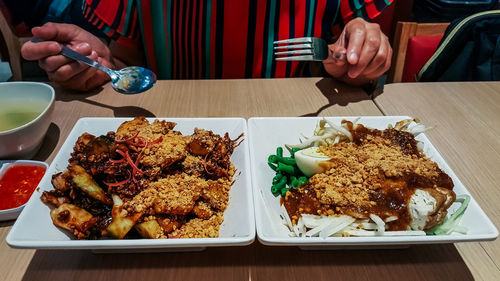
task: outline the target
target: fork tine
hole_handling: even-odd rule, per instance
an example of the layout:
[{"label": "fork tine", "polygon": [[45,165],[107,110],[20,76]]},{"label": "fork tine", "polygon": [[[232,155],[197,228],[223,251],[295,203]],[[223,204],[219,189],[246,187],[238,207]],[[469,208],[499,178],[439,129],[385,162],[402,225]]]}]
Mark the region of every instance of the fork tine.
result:
[{"label": "fork tine", "polygon": [[303,38],[298,38],[288,39],[284,40],[274,41],[274,44],[292,43],[301,43],[312,42],[312,37],[301,37]]},{"label": "fork tine", "polygon": [[276,61],[308,61],[313,60],[313,56],[311,55],[305,55],[303,56],[297,56],[283,57],[275,58]]},{"label": "fork tine", "polygon": [[276,46],[275,45],[274,50],[285,49],[311,49],[312,47],[312,45],[310,44],[299,44],[295,45],[290,45]]},{"label": "fork tine", "polygon": [[275,55],[292,55],[299,54],[312,55],[313,53],[314,52],[310,49],[305,49],[307,50],[296,50],[292,51],[276,52]]}]

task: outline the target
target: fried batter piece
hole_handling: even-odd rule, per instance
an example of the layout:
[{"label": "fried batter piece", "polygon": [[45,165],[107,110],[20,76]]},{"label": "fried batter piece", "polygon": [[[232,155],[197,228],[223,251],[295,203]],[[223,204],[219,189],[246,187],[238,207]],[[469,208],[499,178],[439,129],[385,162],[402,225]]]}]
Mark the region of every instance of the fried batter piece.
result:
[{"label": "fried batter piece", "polygon": [[198,201],[194,207],[193,209],[193,213],[197,215],[196,216],[202,219],[209,219],[214,213],[209,204],[208,204],[203,201]]},{"label": "fried batter piece", "polygon": [[176,126],[176,122],[171,122],[155,120],[151,125],[148,120],[144,117],[137,117],[132,120],[124,122],[118,128],[116,132],[116,140],[123,140],[127,139],[136,135],[148,141],[152,141],[163,135],[168,133],[170,131]]},{"label": "fried batter piece", "polygon": [[184,215],[190,213],[201,194],[203,187],[207,184],[205,180],[184,174],[176,174],[174,175],[170,175],[150,184],[148,188],[142,191],[131,200],[125,203],[124,207],[130,212],[142,212],[146,211],[152,214],[160,213],[161,214]]},{"label": "fried batter piece", "polygon": [[161,173],[161,171],[167,168],[176,162],[186,158],[186,137],[177,132],[170,131],[162,137],[160,141],[143,150],[143,156],[139,163],[145,166],[145,170],[150,170],[150,176],[155,177]]},{"label": "fried batter piece", "polygon": [[90,228],[98,221],[90,213],[83,209],[71,204],[63,203],[57,208],[53,209],[50,213],[50,215],[55,225],[71,231],[77,238],[81,239],[90,236]]},{"label": "fried batter piece", "polygon": [[207,182],[207,185],[205,185],[201,196],[206,199],[209,205],[214,208],[223,211],[227,208],[228,203],[229,199],[229,191],[231,186],[230,182],[224,179],[220,179],[216,181],[211,180]]},{"label": "fried batter piece", "polygon": [[217,213],[211,217],[207,220],[205,220],[198,218],[193,219],[182,225],[180,229],[172,233],[171,236],[181,238],[202,238],[207,237],[211,238],[218,237],[219,231],[220,226],[223,221],[223,217],[222,213]]},{"label": "fried batter piece", "polygon": [[238,141],[243,136],[241,135],[234,140],[231,140],[228,133],[226,133],[223,138],[213,133],[214,132],[199,129],[195,129],[195,134],[193,134],[188,145],[188,149],[192,154],[197,155],[204,156],[204,169],[207,175],[208,176],[215,179],[223,177],[227,177],[231,176],[231,165],[230,158]]}]

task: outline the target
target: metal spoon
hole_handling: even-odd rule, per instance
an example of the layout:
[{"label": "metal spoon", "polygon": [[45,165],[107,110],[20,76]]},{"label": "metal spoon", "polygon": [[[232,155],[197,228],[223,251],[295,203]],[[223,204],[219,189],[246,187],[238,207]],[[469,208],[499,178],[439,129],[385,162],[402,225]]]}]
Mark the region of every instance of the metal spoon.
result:
[{"label": "metal spoon", "polygon": [[[157,80],[155,73],[148,69],[142,67],[134,66],[126,67],[119,70],[113,70],[102,65],[97,62],[74,51],[64,45],[60,45],[62,49],[61,54],[65,56],[84,63],[92,67],[94,67],[108,74],[111,78],[112,88],[118,92],[125,94],[135,94],[143,92],[151,88]],[[39,38],[33,37],[31,41],[36,43],[45,41]]]}]

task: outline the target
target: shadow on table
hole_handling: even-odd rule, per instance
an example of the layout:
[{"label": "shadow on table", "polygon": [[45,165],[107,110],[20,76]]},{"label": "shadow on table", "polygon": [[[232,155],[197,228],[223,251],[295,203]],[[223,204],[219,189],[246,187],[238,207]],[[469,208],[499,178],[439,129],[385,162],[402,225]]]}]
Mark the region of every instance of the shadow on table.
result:
[{"label": "shadow on table", "polygon": [[22,280],[135,280],[258,280],[385,280],[473,280],[473,277],[453,244],[431,245],[417,245],[403,249],[365,250],[330,250],[326,251],[310,250],[301,250],[296,247],[267,247],[256,242],[249,246],[243,247],[226,247],[210,248],[201,252],[130,254],[94,254],[89,251],[75,250],[37,250]]},{"label": "shadow on table", "polygon": [[304,114],[298,117],[314,117],[319,116],[320,113],[326,109],[334,105],[346,106],[350,103],[354,103],[367,100],[371,100],[368,94],[344,94],[344,92],[352,92],[353,86],[350,86],[330,78],[323,78],[316,83],[316,86],[320,91],[327,99],[328,103],[322,106],[315,112]]},{"label": "shadow on table", "polygon": [[40,149],[33,159],[34,160],[42,161],[46,161],[47,159],[56,147],[60,137],[60,129],[55,123],[51,123],[44,138],[43,142]]},{"label": "shadow on table", "polygon": [[105,104],[91,100],[87,99],[88,98],[98,94],[104,89],[100,87],[90,91],[82,92],[66,90],[62,91],[57,91],[56,100],[66,102],[74,101],[78,101],[100,107],[107,108],[112,110],[115,117],[135,117],[139,116],[150,117],[156,117],[153,113],[146,109],[136,106],[114,106]]}]

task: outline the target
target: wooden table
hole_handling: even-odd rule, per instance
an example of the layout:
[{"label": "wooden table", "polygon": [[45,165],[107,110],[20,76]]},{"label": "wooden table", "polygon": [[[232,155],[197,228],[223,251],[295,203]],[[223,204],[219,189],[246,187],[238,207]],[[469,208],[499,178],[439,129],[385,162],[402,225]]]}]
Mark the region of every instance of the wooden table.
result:
[{"label": "wooden table", "polygon": [[[421,245],[403,249],[319,251],[304,251],[294,247],[267,247],[256,242],[249,246],[237,247],[210,248],[202,252],[188,253],[110,254],[94,254],[90,251],[74,250],[11,250],[5,243],[5,238],[13,222],[0,223],[0,279],[10,280],[129,280],[167,279],[172,280],[329,280],[468,280],[483,278],[492,280],[500,274],[494,258],[498,256],[498,243],[494,242],[463,244]],[[73,93],[56,88],[57,100],[52,124],[36,159],[51,162],[78,118],[88,116],[103,117],[144,115],[154,117],[219,117],[284,116],[333,116],[382,115],[381,109],[361,90],[343,85],[328,79],[309,78],[305,79],[183,81],[162,81],[146,94],[131,96],[120,95],[112,91],[109,85],[92,93]],[[486,155],[492,166],[482,163],[491,178],[486,180],[474,173],[468,173],[466,163],[449,163],[459,176],[464,170],[471,181],[481,182],[486,181],[489,189],[493,191],[494,178],[498,180],[494,165],[498,166],[498,157]],[[493,197],[482,196],[477,190],[470,190],[491,218],[499,212]],[[403,104],[409,100],[403,88],[400,97],[388,87],[385,93],[376,99],[378,105],[386,114],[391,107],[390,103],[384,108],[384,96],[397,96]],[[446,159],[449,153],[437,137],[440,131],[430,137]],[[495,147],[498,156],[498,140],[489,138],[484,142]],[[500,84],[493,84],[489,89],[498,93]],[[496,119],[490,119],[492,124],[500,120],[497,111]],[[500,136],[497,128],[490,136]],[[408,112],[397,113],[414,115],[410,107]],[[460,177],[468,187],[467,178]],[[473,152],[465,152],[471,158]],[[498,109],[498,96],[495,101]]]}]

